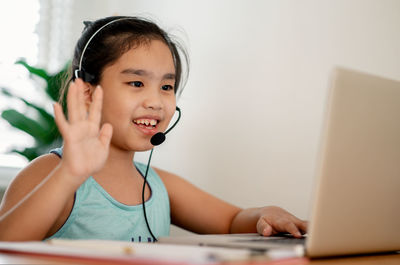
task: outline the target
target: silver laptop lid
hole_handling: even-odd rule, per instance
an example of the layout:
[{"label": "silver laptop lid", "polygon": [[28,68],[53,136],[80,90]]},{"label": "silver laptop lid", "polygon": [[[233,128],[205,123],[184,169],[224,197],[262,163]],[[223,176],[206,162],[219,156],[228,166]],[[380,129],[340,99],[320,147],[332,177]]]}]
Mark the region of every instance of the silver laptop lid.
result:
[{"label": "silver laptop lid", "polygon": [[306,247],[307,255],[312,257],[400,250],[400,94],[400,82],[345,69],[337,69],[334,76],[328,107],[320,155],[320,167],[317,171],[317,185]]}]

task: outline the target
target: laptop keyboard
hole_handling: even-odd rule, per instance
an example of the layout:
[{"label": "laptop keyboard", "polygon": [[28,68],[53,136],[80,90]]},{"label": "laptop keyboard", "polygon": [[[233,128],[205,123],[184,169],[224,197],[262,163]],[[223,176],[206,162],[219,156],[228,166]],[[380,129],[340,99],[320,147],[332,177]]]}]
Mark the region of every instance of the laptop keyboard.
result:
[{"label": "laptop keyboard", "polygon": [[277,238],[271,237],[258,237],[260,238],[244,239],[239,239],[235,241],[238,242],[243,242],[241,243],[248,242],[263,242],[270,243],[287,244],[292,245],[299,244],[304,245],[305,243],[306,237],[299,238],[289,237],[281,237]]}]

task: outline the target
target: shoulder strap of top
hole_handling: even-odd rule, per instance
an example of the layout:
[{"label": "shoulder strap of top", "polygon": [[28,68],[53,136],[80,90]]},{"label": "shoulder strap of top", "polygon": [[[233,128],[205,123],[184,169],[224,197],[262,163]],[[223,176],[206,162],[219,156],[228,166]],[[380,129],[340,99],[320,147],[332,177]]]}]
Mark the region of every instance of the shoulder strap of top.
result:
[{"label": "shoulder strap of top", "polygon": [[62,158],[63,148],[64,147],[59,147],[61,148],[57,148],[50,150],[49,154],[50,153],[52,153],[56,155],[60,158]]}]

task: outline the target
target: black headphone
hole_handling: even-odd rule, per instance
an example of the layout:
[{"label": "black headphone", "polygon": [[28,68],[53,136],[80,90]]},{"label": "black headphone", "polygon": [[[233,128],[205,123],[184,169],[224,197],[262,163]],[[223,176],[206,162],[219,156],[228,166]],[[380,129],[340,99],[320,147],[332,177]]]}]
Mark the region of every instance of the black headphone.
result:
[{"label": "black headphone", "polygon": [[95,31],[86,43],[82,51],[79,61],[78,69],[74,70],[74,79],[77,78],[81,78],[83,81],[91,83],[95,78],[95,76],[93,75],[88,73],[82,69],[82,64],[85,52],[86,52],[87,48],[92,40],[102,29],[115,22],[123,20],[128,20],[133,18],[128,17],[124,17],[122,18],[118,18],[108,22]]},{"label": "black headphone", "polygon": [[[78,69],[74,69],[74,79],[79,78],[80,78],[85,82],[91,83],[95,80],[95,76],[83,70],[82,65],[84,56],[87,49],[90,43],[95,36],[102,30],[106,27],[115,22],[125,20],[129,20],[134,18],[132,17],[121,17],[123,18],[118,18],[110,21],[102,26],[93,33],[88,40],[85,45],[82,51],[79,61]],[[176,107],[176,112],[177,110],[179,115],[178,117],[174,124],[164,133],[163,132],[159,132],[152,136],[151,140],[150,141],[153,146],[155,146],[159,145],[165,141],[165,136],[168,132],[174,128],[179,121],[181,116],[181,111],[179,107]],[[87,25],[87,23],[84,24]]]},{"label": "black headphone", "polygon": [[[148,222],[147,217],[145,206],[145,200],[144,196],[145,188],[147,181],[147,177],[153,152],[154,149],[151,149],[148,162],[146,169],[145,175],[144,176],[144,180],[142,188],[142,204],[143,212],[145,220],[148,230],[152,237],[154,242],[158,241],[157,240],[157,239],[152,232],[152,231]],[[178,115],[177,119],[174,123],[165,133],[161,132],[159,132],[152,136],[150,141],[152,145],[156,146],[159,145],[164,142],[166,138],[165,135],[171,131],[177,124],[179,121],[181,117],[181,111],[179,107],[176,107],[176,111],[178,111]]]},{"label": "black headphone", "polygon": [[[83,70],[82,65],[84,55],[90,43],[95,36],[103,29],[109,25],[115,22],[125,20],[134,19],[131,17],[121,17],[123,18],[118,18],[108,22],[95,31],[86,43],[82,51],[79,61],[78,69],[74,69],[73,81],[77,78],[81,78],[85,82],[91,83],[95,80],[95,76]],[[181,111],[179,107],[176,107],[176,111],[178,111],[178,117],[172,126],[164,132],[159,132],[152,136],[150,140],[151,144],[155,146],[162,144],[166,139],[165,135],[171,131],[176,125],[179,121],[181,117]],[[145,220],[148,230],[152,237],[154,242],[158,241],[153,234],[148,222],[145,207],[144,194],[145,188],[147,181],[147,176],[150,165],[153,149],[151,151],[148,162],[146,170],[144,177],[142,192],[142,204],[143,212]]]}]

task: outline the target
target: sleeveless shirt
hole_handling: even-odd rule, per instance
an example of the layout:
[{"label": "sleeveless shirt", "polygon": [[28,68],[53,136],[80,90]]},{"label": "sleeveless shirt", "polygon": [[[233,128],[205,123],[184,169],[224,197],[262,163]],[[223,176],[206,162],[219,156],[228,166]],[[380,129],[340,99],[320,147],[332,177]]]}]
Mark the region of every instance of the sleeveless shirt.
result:
[{"label": "sleeveless shirt", "polygon": [[[136,242],[152,242],[153,240],[149,232],[145,222],[142,205],[126,205],[121,203],[116,200],[101,187],[91,175],[76,191],[74,203],[71,213],[61,228],[53,235],[46,239],[56,238],[77,239],[95,239],[118,240]],[[151,229],[155,237],[164,236],[168,236],[170,229],[170,209],[168,193],[162,181],[156,172],[151,168],[149,168],[147,179],[151,192],[151,196],[145,203],[145,207],[148,221]],[[141,163],[133,162],[141,175],[144,176],[147,165]],[[62,157],[62,148],[57,148],[50,152]]]}]

